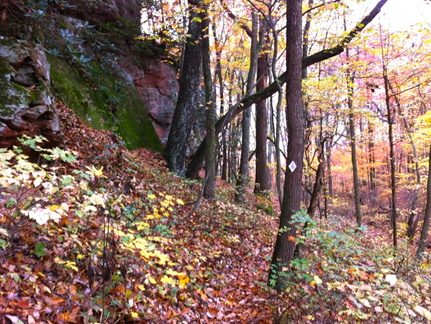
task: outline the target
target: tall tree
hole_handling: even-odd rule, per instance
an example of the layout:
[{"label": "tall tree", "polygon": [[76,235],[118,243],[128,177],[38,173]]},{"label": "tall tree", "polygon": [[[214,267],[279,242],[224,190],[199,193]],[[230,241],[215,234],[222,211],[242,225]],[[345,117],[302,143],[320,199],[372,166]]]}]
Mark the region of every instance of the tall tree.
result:
[{"label": "tall tree", "polygon": [[216,159],[216,148],[217,140],[215,132],[215,124],[216,118],[215,105],[211,73],[210,46],[209,32],[210,24],[210,19],[208,14],[209,6],[206,2],[201,12],[202,20],[202,45],[203,57],[202,61],[203,65],[203,70],[205,94],[206,120],[206,131],[208,142],[205,164],[205,173],[206,173],[204,185],[204,196],[207,198],[214,198],[215,194],[215,181]]},{"label": "tall tree", "polygon": [[[356,147],[355,120],[355,114],[353,102],[354,88],[355,77],[349,67],[348,67],[346,71],[347,95],[347,102],[349,113],[348,111],[349,127],[350,142],[351,152],[351,157],[353,176],[354,201],[355,209],[355,215],[357,226],[360,227],[362,223],[362,217],[360,205],[360,197],[359,178],[357,158]],[[349,48],[347,46],[346,51],[346,56],[347,62],[349,65],[350,55]]]},{"label": "tall tree", "polygon": [[201,70],[202,62],[202,48],[201,44],[202,30],[202,21],[199,10],[200,0],[189,0],[189,17],[188,34],[183,55],[183,62],[180,73],[178,98],[166,146],[164,152],[168,167],[173,171],[183,176],[185,172],[185,160],[188,143],[196,110],[199,105],[199,100],[198,95],[200,87]]},{"label": "tall tree", "polygon": [[290,266],[290,263],[294,256],[295,246],[296,225],[291,223],[293,216],[301,209],[303,164],[304,144],[304,114],[302,100],[302,0],[292,0],[287,7],[287,16],[286,35],[288,42],[286,53],[287,86],[286,90],[287,114],[288,140],[288,151],[287,160],[288,168],[286,168],[284,194],[280,219],[279,230],[271,263],[272,273],[275,277],[274,288],[280,291],[283,290],[286,284],[286,277],[281,275],[285,268]]},{"label": "tall tree", "polygon": [[[268,113],[266,100],[264,99],[256,103],[256,181],[255,192],[267,191],[271,189],[270,172],[269,174],[267,147],[268,121]],[[268,37],[269,27],[267,22],[263,17],[260,21],[260,41],[262,48],[262,50],[258,58],[257,71],[257,80],[256,90],[260,91],[266,88],[267,86],[269,74],[269,39]]]},{"label": "tall tree", "polygon": [[390,175],[391,181],[390,180],[391,195],[391,219],[392,233],[393,245],[396,249],[397,245],[397,217],[396,182],[396,177],[394,143],[394,120],[392,107],[391,102],[391,97],[389,87],[389,81],[387,71],[387,67],[383,62],[383,73],[384,83],[385,97],[385,101],[387,112],[388,126],[389,148]]},{"label": "tall tree", "polygon": [[[388,0],[380,0],[370,12],[359,22],[333,47],[319,51],[302,59],[302,67],[304,68],[336,56],[342,53],[346,47],[379,13]],[[259,91],[254,94],[246,96],[232,106],[230,108],[227,113],[220,118],[216,124],[216,133],[219,133],[225,127],[240,113],[245,109],[258,102],[269,97],[278,91],[278,87],[277,82],[273,82],[263,90]],[[187,170],[187,177],[196,178],[205,156],[206,139],[205,137],[195,153]],[[278,81],[279,85],[283,85],[286,81],[288,72],[287,71],[278,76]]]},{"label": "tall tree", "polygon": [[[242,122],[242,135],[241,156],[239,177],[237,185],[237,193],[235,198],[238,203],[244,203],[244,194],[248,183],[249,173],[250,138],[251,114],[251,106],[243,111]],[[251,41],[250,56],[250,65],[246,85],[246,94],[250,95],[253,89],[256,77],[258,54],[259,51],[257,29],[258,24],[257,19],[257,13],[252,13],[252,28],[250,32]]]},{"label": "tall tree", "polygon": [[431,219],[431,146],[430,144],[429,157],[428,177],[427,184],[427,197],[425,214],[421,232],[421,234],[416,255],[417,258],[420,258],[425,249],[426,242],[428,238],[428,233],[430,225]]}]

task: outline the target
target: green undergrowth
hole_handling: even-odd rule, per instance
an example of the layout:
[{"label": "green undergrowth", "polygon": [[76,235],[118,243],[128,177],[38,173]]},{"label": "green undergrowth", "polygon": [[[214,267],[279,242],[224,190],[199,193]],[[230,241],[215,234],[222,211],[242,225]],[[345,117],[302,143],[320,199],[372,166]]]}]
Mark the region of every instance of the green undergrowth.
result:
[{"label": "green undergrowth", "polygon": [[388,242],[389,232],[386,237],[382,237],[382,232],[373,232],[365,227],[355,228],[354,224],[337,216],[332,216],[327,220],[315,222],[302,214],[298,214],[296,221],[300,224],[308,224],[302,235],[296,241],[302,245],[300,255],[292,263],[293,273],[286,274],[288,285],[285,295],[285,303],[280,308],[281,312],[280,321],[287,323],[319,323],[323,319],[325,323],[428,323],[431,319],[431,270],[431,261],[428,254],[421,260],[416,260],[410,248],[404,241],[396,251]]}]

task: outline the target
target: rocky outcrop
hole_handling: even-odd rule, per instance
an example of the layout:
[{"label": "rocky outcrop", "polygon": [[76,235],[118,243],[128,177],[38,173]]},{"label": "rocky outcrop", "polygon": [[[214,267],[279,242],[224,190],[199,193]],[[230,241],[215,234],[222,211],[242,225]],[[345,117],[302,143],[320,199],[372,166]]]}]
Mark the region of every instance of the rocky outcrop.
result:
[{"label": "rocky outcrop", "polygon": [[169,64],[155,60],[147,60],[143,69],[138,70],[134,69],[130,70],[133,80],[138,92],[144,100],[147,106],[149,115],[151,116],[156,132],[164,144],[167,139],[169,130],[173,115],[177,96],[179,88],[176,78],[175,72]]},{"label": "rocky outcrop", "polygon": [[139,34],[141,0],[122,0],[94,1],[79,0],[51,1],[5,0],[0,2],[0,107],[0,146],[9,146],[17,143],[17,138],[23,134],[31,135],[42,135],[48,138],[51,146],[61,141],[59,122],[53,104],[58,100],[64,102],[92,127],[99,129],[109,129],[120,135],[129,148],[145,147],[156,150],[162,150],[161,142],[166,139],[175,106],[178,89],[175,72],[171,65],[158,57],[158,52],[147,43],[134,37]]},{"label": "rocky outcrop", "polygon": [[30,136],[43,135],[54,145],[61,141],[59,120],[53,105],[54,101],[50,89],[50,67],[46,58],[43,46],[30,41],[7,37],[0,37],[0,89],[3,89],[0,93],[0,147],[6,147],[18,144],[17,138],[25,134]]},{"label": "rocky outcrop", "polygon": [[61,14],[68,16],[77,18],[83,21],[87,21],[91,24],[100,25],[110,23],[122,28],[126,28],[128,34],[132,37],[136,36],[139,32],[142,6],[142,0],[109,0],[99,1],[77,0],[68,0],[66,5],[59,2],[56,7]]}]

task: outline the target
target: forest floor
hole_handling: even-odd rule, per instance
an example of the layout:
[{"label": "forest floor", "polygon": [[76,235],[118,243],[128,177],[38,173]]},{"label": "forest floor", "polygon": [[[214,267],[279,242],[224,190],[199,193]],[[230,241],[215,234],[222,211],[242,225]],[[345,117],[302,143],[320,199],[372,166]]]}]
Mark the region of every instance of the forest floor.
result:
[{"label": "forest floor", "polygon": [[[76,160],[62,150],[56,150],[57,157],[69,162],[52,162],[43,170],[34,165],[25,164],[18,156],[3,152],[0,217],[0,323],[350,323],[354,322],[375,323],[391,322],[416,323],[431,321],[430,259],[416,263],[405,253],[394,254],[390,244],[387,225],[356,230],[350,220],[331,217],[327,220],[320,220],[298,239],[305,243],[300,259],[295,260],[286,293],[280,295],[267,287],[270,260],[278,224],[276,204],[271,200],[248,192],[246,207],[233,203],[235,191],[231,185],[218,181],[216,200],[204,200],[195,213],[191,212],[200,194],[201,182],[179,178],[168,171],[161,156],[144,149],[127,151],[116,136],[109,132],[93,130],[80,121],[68,108],[58,105],[64,134],[64,150],[74,153]],[[7,165],[6,160],[18,162]],[[297,222],[310,222],[305,218]]]}]

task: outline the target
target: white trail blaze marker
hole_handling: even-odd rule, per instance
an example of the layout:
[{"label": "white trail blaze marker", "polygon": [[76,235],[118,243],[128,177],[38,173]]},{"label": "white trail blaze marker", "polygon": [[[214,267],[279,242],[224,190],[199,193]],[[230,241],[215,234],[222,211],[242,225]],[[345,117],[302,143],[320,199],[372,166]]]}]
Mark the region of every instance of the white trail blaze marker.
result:
[{"label": "white trail blaze marker", "polygon": [[288,165],[290,166],[288,166],[291,172],[294,172],[297,167],[296,163],[293,161]]}]

